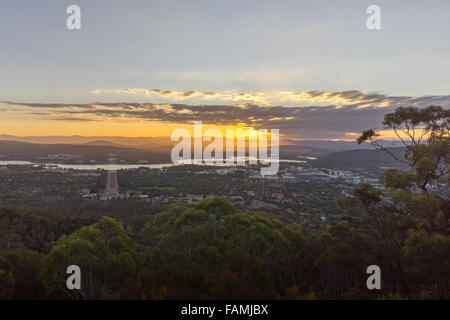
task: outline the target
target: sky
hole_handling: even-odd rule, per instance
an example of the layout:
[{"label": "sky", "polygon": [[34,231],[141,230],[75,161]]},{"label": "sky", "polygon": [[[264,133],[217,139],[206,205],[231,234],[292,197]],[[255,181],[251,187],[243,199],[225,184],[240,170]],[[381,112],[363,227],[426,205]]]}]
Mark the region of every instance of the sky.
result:
[{"label": "sky", "polygon": [[[427,106],[434,103],[447,108],[450,104],[450,34],[450,1],[326,1],[208,0],[172,1],[53,0],[30,1],[17,0],[0,2],[0,133],[19,135],[99,135],[154,136],[168,135],[176,128],[189,125],[195,120],[202,120],[210,125],[231,126],[239,125],[257,128],[279,128],[281,133],[296,139],[346,139],[369,127],[379,127],[384,114],[401,105]],[[74,3],[81,8],[81,30],[69,30],[66,26],[66,8]],[[369,30],[366,26],[366,8],[374,3],[381,8],[381,30]]]}]

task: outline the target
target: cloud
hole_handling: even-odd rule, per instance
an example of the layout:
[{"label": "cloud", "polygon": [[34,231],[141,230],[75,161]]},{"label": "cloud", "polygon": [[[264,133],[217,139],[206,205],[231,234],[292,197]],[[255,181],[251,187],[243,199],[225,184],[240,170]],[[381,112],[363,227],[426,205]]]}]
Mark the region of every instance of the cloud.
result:
[{"label": "cloud", "polygon": [[114,94],[119,95],[128,94],[135,95],[142,94],[147,97],[152,98],[161,98],[176,102],[194,98],[216,103],[250,103],[269,106],[278,105],[297,106],[320,105],[333,105],[339,108],[346,106],[356,106],[361,108],[370,107],[393,107],[402,105],[421,106],[434,104],[435,105],[450,105],[450,95],[435,96],[420,96],[416,97],[406,96],[391,96],[379,93],[364,93],[358,90],[342,91],[301,91],[297,92],[289,91],[263,92],[244,92],[232,91],[214,92],[198,91],[194,90],[188,91],[162,90],[160,89],[128,88],[126,89],[97,89],[90,92],[93,94]]},{"label": "cloud", "polygon": [[262,93],[248,93],[233,91],[216,92],[200,91],[193,90],[189,91],[179,91],[155,89],[133,88],[127,88],[125,89],[97,89],[90,92],[93,94],[128,94],[133,95],[142,94],[149,98],[153,97],[169,99],[173,101],[180,101],[193,98],[198,98],[204,100],[210,100],[232,102],[250,101],[254,103],[269,105],[266,95]]},{"label": "cloud", "polygon": [[[404,97],[391,97],[379,94],[364,94],[358,91],[331,92],[311,91],[291,94],[297,99],[326,103],[334,101],[338,103],[321,106],[311,106],[293,107],[266,105],[248,102],[232,104],[191,105],[184,104],[132,103],[123,102],[115,103],[71,104],[58,104],[7,102],[2,102],[7,105],[15,107],[7,109],[11,112],[23,112],[42,119],[60,121],[97,121],[132,122],[152,121],[192,125],[193,121],[201,121],[205,124],[234,126],[238,124],[254,128],[279,129],[281,134],[289,138],[299,139],[347,139],[368,128],[380,128],[385,113],[392,112],[398,105],[412,105],[422,107],[434,104],[449,108],[450,96]],[[162,91],[163,95],[180,95],[176,91]],[[196,93],[199,91],[188,91],[185,96]],[[212,95],[216,93],[207,93]]]},{"label": "cloud", "polygon": [[89,109],[93,107],[93,105],[89,104],[52,104],[32,103],[18,102],[6,101],[2,101],[0,102],[14,107],[25,107],[36,108],[43,109],[41,108],[50,109],[57,109],[61,108],[68,109],[82,109],[84,108]]}]

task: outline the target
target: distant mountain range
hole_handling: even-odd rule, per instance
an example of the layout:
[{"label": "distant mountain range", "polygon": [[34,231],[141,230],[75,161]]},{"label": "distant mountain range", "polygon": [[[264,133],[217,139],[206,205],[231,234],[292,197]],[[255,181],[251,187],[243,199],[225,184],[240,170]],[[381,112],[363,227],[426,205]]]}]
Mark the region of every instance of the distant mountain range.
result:
[{"label": "distant mountain range", "polygon": [[[170,152],[175,142],[170,141],[170,137],[146,137],[140,138],[118,137],[92,137],[74,136],[66,137],[58,136],[36,137],[19,137],[7,135],[0,135],[0,160],[33,160],[46,161],[49,157],[63,154],[63,162],[86,161],[94,160],[98,162],[107,162],[108,158],[115,157],[128,163],[134,163],[140,160],[145,160],[152,163],[170,162]],[[289,144],[280,146],[280,159],[298,159],[298,156],[313,156],[319,158],[311,162],[314,167],[385,167],[402,166],[400,163],[384,152],[376,150],[371,145],[358,145],[353,141],[332,141],[312,140],[292,141],[288,140]],[[384,141],[383,145],[388,148],[401,159],[404,157],[404,148],[398,147],[391,148],[392,142]]]},{"label": "distant mountain range", "polygon": [[[142,149],[149,149],[156,148],[166,150],[173,147],[175,143],[170,140],[170,137],[132,137],[110,136],[23,136],[17,136],[0,134],[0,141],[13,141],[43,144],[78,144],[98,146],[132,147]],[[327,152],[332,152],[356,149],[373,149],[370,145],[363,144],[359,145],[354,141],[350,141],[340,140],[336,141],[330,140],[294,140],[286,139],[280,142],[284,146],[289,146],[293,148],[298,147],[304,147],[308,150],[321,150],[320,153]],[[394,142],[385,140],[381,143],[386,147],[398,147],[402,145],[398,142]]]},{"label": "distant mountain range", "polygon": [[12,141],[32,143],[43,144],[66,144],[77,145],[81,144],[83,145],[108,146],[134,147],[142,149],[150,149],[155,147],[168,149],[173,144],[170,140],[170,137],[132,137],[110,136],[35,136],[17,136],[2,134],[0,134],[0,141]]}]

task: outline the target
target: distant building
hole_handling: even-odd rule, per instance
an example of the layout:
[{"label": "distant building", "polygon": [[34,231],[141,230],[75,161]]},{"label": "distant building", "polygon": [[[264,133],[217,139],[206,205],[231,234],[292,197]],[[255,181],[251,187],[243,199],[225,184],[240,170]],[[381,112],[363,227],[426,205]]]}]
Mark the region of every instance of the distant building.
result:
[{"label": "distant building", "polygon": [[204,199],[203,195],[197,195],[191,194],[187,194],[185,198],[187,202],[195,202],[202,201]]},{"label": "distant building", "polygon": [[272,193],[272,198],[275,198],[279,200],[284,200],[285,198],[284,194],[280,193]]},{"label": "distant building", "polygon": [[216,169],[216,174],[221,175],[234,174],[235,172],[235,168],[225,168],[223,169]]},{"label": "distant building", "polygon": [[295,180],[295,176],[291,173],[286,173],[282,175],[282,178],[286,180]]}]

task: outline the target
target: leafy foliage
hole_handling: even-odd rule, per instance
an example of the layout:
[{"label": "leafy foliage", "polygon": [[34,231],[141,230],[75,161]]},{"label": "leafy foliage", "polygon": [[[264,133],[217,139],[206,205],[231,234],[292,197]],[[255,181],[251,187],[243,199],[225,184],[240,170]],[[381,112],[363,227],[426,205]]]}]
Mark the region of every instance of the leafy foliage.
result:
[{"label": "leafy foliage", "polygon": [[[116,297],[117,291],[136,273],[136,254],[134,244],[121,224],[112,218],[104,217],[92,226],[82,228],[68,236],[63,236],[59,238],[48,255],[44,257],[40,276],[50,290],[63,290],[76,298],[90,299],[109,298]],[[65,287],[66,269],[70,265],[78,265],[83,271],[81,290],[68,291]]]}]

